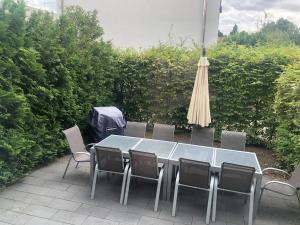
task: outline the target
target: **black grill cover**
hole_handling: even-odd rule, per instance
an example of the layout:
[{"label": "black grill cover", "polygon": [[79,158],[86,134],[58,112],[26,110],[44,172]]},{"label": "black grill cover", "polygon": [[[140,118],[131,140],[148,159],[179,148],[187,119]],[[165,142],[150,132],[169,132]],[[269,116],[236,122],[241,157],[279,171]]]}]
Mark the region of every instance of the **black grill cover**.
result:
[{"label": "black grill cover", "polygon": [[112,106],[110,107],[94,107],[89,113],[88,130],[88,134],[92,140],[91,141],[95,143],[96,143],[102,140],[108,136],[112,134],[124,135],[124,127],[126,126],[126,122],[121,111],[117,108]]}]

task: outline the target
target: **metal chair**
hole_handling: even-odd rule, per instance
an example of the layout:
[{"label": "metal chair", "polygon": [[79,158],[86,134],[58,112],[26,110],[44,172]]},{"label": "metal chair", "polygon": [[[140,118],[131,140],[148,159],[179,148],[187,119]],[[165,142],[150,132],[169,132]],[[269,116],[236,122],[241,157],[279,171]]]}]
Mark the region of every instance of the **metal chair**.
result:
[{"label": "metal chair", "polygon": [[159,165],[156,155],[152,153],[144,152],[133,150],[129,150],[131,166],[129,169],[127,179],[127,183],[126,187],[124,205],[127,205],[128,197],[129,190],[130,186],[131,177],[136,177],[151,180],[153,180],[157,182],[156,198],[155,199],[154,211],[156,212],[158,207],[160,192],[161,184],[163,176],[163,170],[164,172],[163,164]]},{"label": "metal chair", "polygon": [[246,140],[246,133],[244,132],[223,131],[222,131],[221,136],[221,148],[227,149],[238,150],[244,151],[245,150]]},{"label": "metal chair", "polygon": [[78,126],[76,124],[75,126],[65,130],[63,132],[67,139],[71,152],[71,157],[70,157],[62,177],[64,178],[68,169],[71,159],[74,159],[75,162],[77,162],[76,167],[77,168],[79,163],[82,162],[90,162],[90,154],[87,150],[95,144],[93,143],[89,144],[85,146]]},{"label": "metal chair", "polygon": [[213,128],[202,128],[198,126],[193,126],[192,130],[191,139],[191,144],[200,145],[204,146],[213,147],[214,139],[214,135],[215,129]]},{"label": "metal chair", "polygon": [[212,199],[214,182],[214,178],[211,179],[210,170],[210,164],[206,162],[203,162],[179,158],[179,172],[177,173],[176,180],[174,195],[172,214],[172,216],[175,216],[176,212],[177,201],[178,191],[179,186],[182,186],[202,190],[209,191],[209,196],[207,205],[206,220],[206,224],[209,224],[210,219]]},{"label": "metal chair", "polygon": [[129,166],[129,163],[127,163],[124,169],[124,159],[121,150],[120,150],[116,148],[103,147],[95,146],[95,150],[97,163],[95,169],[92,187],[91,195],[91,199],[94,199],[98,173],[103,172],[123,175],[123,179],[122,184],[120,199],[120,204],[123,204],[124,194],[125,187],[127,174]]},{"label": "metal chair", "polygon": [[156,123],[155,122],[153,130],[153,134],[152,138],[154,139],[161,140],[170,141],[174,141],[174,137],[175,125],[160,124]]},{"label": "metal chair", "polygon": [[144,138],[145,136],[146,131],[146,127],[147,123],[141,122],[134,122],[128,121],[124,133],[126,136],[139,137]]},{"label": "metal chair", "polygon": [[300,208],[300,196],[299,192],[300,188],[300,163],[291,174],[290,174],[283,170],[275,168],[267,168],[263,170],[263,174],[270,171],[273,172],[278,172],[289,177],[289,179],[285,182],[273,180],[265,183],[262,187],[261,190],[260,199],[260,201],[265,190],[270,191],[279,194],[287,196],[292,196],[296,195],[298,200],[299,206]]},{"label": "metal chair", "polygon": [[233,164],[227,163],[223,163],[221,170],[220,178],[215,178],[214,189],[213,203],[212,220],[214,222],[216,218],[217,194],[218,190],[240,194],[250,196],[249,208],[249,212],[248,225],[252,225],[253,221],[253,209],[254,197],[255,183],[254,178],[255,168],[249,167]]}]

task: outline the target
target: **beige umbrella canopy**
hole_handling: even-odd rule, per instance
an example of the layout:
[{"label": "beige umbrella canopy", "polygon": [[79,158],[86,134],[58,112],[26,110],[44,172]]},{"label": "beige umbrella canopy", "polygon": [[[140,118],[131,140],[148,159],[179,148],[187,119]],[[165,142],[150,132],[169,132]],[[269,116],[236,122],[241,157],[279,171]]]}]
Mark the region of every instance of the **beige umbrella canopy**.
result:
[{"label": "beige umbrella canopy", "polygon": [[209,63],[206,57],[201,57],[198,63],[198,68],[196,76],[189,108],[187,117],[188,121],[189,124],[193,124],[200,125],[203,127],[208,126],[211,122],[210,109],[209,100],[208,77],[208,69]]}]

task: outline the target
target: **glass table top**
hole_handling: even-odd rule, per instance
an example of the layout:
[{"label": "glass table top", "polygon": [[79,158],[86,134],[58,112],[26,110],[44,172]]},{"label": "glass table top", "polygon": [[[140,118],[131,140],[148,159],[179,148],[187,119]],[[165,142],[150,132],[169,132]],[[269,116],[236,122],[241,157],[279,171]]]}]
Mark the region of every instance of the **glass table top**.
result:
[{"label": "glass table top", "polygon": [[253,167],[256,169],[256,173],[261,173],[261,169],[259,164],[255,153],[239,151],[234,150],[220,149],[216,148],[215,151],[215,166],[217,167],[221,167],[222,163],[224,162],[236,164],[246,166]]},{"label": "glass table top", "polygon": [[118,148],[124,153],[128,152],[129,149],[133,149],[136,144],[143,139],[141,138],[134,137],[115,135],[110,135],[110,136],[106,138],[100,142],[95,145],[95,146],[110,147],[114,148]]},{"label": "glass table top", "polygon": [[153,153],[157,155],[157,157],[161,158],[168,159],[172,151],[176,145],[178,143],[174,142],[165,141],[153,139],[144,139],[136,146],[135,146],[134,150],[143,151]]},{"label": "glass table top", "polygon": [[210,163],[212,166],[214,157],[214,151],[213,147],[200,146],[196,145],[187,144],[179,143],[176,147],[170,158],[170,160],[178,161],[180,157],[181,158],[182,158],[199,161],[206,162]]}]

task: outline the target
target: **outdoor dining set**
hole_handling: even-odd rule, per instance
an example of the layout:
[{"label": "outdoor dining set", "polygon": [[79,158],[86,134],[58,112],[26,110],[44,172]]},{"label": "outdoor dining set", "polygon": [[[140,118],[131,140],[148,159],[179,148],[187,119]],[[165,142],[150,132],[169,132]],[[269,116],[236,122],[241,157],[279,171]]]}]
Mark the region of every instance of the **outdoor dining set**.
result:
[{"label": "outdoor dining set", "polygon": [[[274,188],[272,183],[268,182],[262,186],[262,178],[264,172],[261,168],[255,153],[245,151],[246,139],[246,133],[242,132],[222,131],[220,148],[214,147],[214,128],[207,128],[193,127],[190,144],[174,142],[175,125],[154,124],[152,139],[145,138],[147,124],[139,122],[127,122],[124,135],[111,135],[98,143],[92,145],[88,153],[82,139],[79,128],[75,126],[64,131],[72,153],[63,176],[65,177],[70,162],[73,158],[77,163],[90,161],[91,200],[95,198],[95,190],[99,173],[106,173],[119,174],[123,177],[121,187],[120,204],[127,205],[129,198],[131,178],[140,178],[157,182],[154,211],[158,210],[159,199],[170,200],[173,181],[175,181],[173,200],[172,216],[176,215],[178,188],[183,187],[197,189],[208,192],[208,197],[206,215],[206,224],[216,220],[216,214],[218,191],[236,193],[244,199],[244,195],[249,198],[249,209],[248,224],[251,225],[258,209],[262,191],[267,190],[286,195],[297,195],[297,188],[290,183],[280,183],[291,189],[288,193],[279,190],[278,186]],[[300,175],[300,166],[298,166],[290,179],[296,184]]]}]

